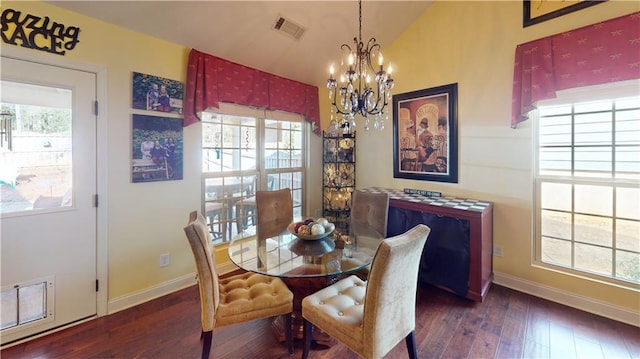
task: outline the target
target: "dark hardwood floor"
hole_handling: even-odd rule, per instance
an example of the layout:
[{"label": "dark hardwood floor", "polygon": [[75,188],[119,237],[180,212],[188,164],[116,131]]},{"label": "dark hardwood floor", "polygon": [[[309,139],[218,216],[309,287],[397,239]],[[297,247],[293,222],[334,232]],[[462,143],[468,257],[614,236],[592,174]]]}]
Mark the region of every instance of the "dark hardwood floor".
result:
[{"label": "dark hardwood floor", "polygon": [[[640,358],[640,328],[620,323],[502,287],[493,285],[484,303],[474,303],[432,287],[419,288],[417,307],[416,333],[419,358]],[[198,292],[195,286],[124,311],[90,321],[62,331],[2,350],[0,355],[3,359],[22,358],[127,358],[199,358],[201,352],[200,333],[200,316]],[[260,320],[218,329],[214,333],[214,341],[211,358],[227,359],[258,358],[290,358],[284,346],[276,341],[272,334],[270,320]],[[338,343],[328,349],[315,348],[309,357],[328,359],[356,359],[356,355]],[[406,349],[403,341],[389,353],[386,358],[408,358]],[[296,340],[294,358],[301,357],[301,342]]]}]

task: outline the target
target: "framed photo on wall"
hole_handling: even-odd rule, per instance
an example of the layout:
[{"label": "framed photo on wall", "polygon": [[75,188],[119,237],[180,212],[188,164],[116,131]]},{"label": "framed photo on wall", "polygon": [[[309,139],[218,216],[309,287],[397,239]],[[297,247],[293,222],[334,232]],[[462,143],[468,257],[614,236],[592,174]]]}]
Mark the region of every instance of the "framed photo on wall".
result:
[{"label": "framed photo on wall", "polygon": [[183,120],[179,118],[162,117],[133,114],[132,133],[132,183],[174,180],[183,180]]},{"label": "framed photo on wall", "polygon": [[606,1],[607,0],[523,0],[523,27],[526,27],[580,10]]},{"label": "framed photo on wall", "polygon": [[458,182],[457,123],[457,83],[400,94],[393,96],[393,135],[394,157],[394,178],[400,178],[454,183]]},{"label": "framed photo on wall", "polygon": [[133,72],[132,79],[132,108],[142,110],[154,111],[168,113],[181,114],[183,110],[184,87],[184,83],[178,81],[141,73]]}]

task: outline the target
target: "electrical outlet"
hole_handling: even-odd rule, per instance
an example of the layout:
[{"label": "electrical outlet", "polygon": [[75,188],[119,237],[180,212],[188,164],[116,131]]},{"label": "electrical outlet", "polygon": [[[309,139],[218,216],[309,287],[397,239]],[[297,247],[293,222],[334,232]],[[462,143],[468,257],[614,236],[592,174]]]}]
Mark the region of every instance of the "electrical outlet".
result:
[{"label": "electrical outlet", "polygon": [[159,267],[165,267],[169,266],[170,262],[170,254],[168,253],[163,253],[165,254],[161,254],[159,258]]},{"label": "electrical outlet", "polygon": [[503,247],[498,245],[494,245],[493,248],[493,256],[498,257],[503,257]]}]

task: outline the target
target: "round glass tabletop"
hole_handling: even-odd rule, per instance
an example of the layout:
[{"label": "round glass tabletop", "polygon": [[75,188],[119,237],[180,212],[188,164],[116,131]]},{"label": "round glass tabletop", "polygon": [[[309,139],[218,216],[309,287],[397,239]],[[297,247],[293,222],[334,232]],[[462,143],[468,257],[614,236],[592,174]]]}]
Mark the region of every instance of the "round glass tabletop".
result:
[{"label": "round glass tabletop", "polygon": [[284,278],[323,277],[351,273],[359,270],[371,263],[377,247],[383,236],[365,226],[360,226],[357,230],[351,229],[349,234],[341,233],[337,229],[329,236],[311,240],[298,238],[287,230],[288,223],[276,224],[271,223],[263,225],[269,228],[269,234],[258,236],[261,231],[255,226],[251,226],[231,239],[228,249],[229,256],[233,263],[244,270]]}]

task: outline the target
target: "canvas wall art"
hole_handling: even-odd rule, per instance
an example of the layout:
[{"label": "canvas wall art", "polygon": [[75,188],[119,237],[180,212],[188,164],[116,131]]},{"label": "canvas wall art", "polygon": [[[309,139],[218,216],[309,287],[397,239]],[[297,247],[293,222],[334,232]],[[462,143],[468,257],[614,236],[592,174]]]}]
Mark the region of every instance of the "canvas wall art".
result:
[{"label": "canvas wall art", "polygon": [[183,180],[183,119],[134,114],[132,124],[132,183],[173,180]]},{"label": "canvas wall art", "polygon": [[184,83],[156,76],[134,72],[132,81],[133,85],[132,106],[134,109],[181,114],[183,110]]}]

